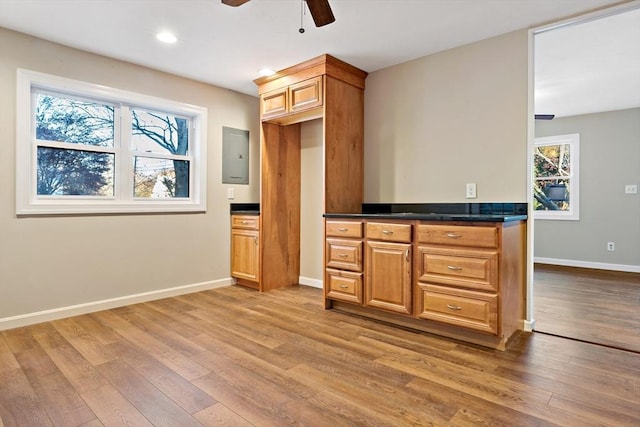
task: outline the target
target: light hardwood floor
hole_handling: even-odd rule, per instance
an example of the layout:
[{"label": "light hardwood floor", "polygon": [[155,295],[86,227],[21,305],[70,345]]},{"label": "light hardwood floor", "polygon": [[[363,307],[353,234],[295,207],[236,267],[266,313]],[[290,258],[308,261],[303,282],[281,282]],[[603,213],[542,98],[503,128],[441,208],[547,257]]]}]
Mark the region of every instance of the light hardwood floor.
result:
[{"label": "light hardwood floor", "polygon": [[234,286],[60,320],[0,333],[0,426],[181,426],[204,425],[253,426],[402,426],[406,425],[503,426],[635,426],[640,425],[640,354],[539,334],[525,334],[506,352],[477,347],[426,334],[415,333],[332,311],[323,311],[321,289],[298,286],[262,293]]},{"label": "light hardwood floor", "polygon": [[535,330],[537,331],[609,346],[640,352],[640,274],[536,264],[534,272],[534,308]]}]

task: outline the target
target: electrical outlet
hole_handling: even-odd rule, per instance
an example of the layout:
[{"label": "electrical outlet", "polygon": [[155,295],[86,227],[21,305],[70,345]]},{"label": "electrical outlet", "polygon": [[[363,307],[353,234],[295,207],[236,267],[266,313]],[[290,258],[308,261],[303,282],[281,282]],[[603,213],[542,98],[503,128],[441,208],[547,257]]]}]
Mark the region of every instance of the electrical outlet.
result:
[{"label": "electrical outlet", "polygon": [[235,197],[235,193],[234,188],[228,188],[227,193],[227,199],[234,199]]},{"label": "electrical outlet", "polygon": [[465,196],[467,199],[476,198],[477,196],[476,189],[477,191],[476,184],[474,183],[467,183],[466,185],[466,189]]},{"label": "electrical outlet", "polygon": [[615,242],[608,242],[607,245],[607,250],[610,251],[615,251]]},{"label": "electrical outlet", "polygon": [[637,194],[638,192],[638,186],[634,184],[628,184],[630,185],[625,185],[625,194]]}]

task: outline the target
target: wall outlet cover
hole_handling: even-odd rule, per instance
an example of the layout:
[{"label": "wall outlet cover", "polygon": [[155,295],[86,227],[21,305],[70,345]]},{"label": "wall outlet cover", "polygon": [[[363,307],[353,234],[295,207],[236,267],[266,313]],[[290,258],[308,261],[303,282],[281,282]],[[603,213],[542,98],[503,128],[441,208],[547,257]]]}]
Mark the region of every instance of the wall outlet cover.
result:
[{"label": "wall outlet cover", "polygon": [[629,185],[625,185],[625,194],[637,194],[638,192],[638,186],[635,184],[627,184]]},{"label": "wall outlet cover", "polygon": [[477,191],[476,184],[474,183],[468,183],[466,184],[465,197],[468,199],[477,197]]}]

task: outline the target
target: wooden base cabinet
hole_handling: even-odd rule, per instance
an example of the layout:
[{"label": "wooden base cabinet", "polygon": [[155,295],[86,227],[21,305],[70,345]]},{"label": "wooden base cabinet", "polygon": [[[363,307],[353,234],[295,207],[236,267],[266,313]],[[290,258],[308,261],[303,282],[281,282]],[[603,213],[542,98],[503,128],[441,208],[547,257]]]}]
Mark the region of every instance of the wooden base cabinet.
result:
[{"label": "wooden base cabinet", "polygon": [[416,237],[417,253],[416,266],[417,270],[415,286],[416,298],[416,317],[489,334],[496,339],[487,338],[487,342],[495,343],[497,348],[503,348],[521,330],[524,316],[523,302],[524,280],[525,226],[524,222],[501,223],[449,224],[421,223],[417,225]]},{"label": "wooden base cabinet", "polygon": [[[364,240],[360,234],[361,227],[354,234],[356,238],[343,238],[353,230],[337,219],[326,220],[325,279],[325,305],[356,314],[489,347],[503,350],[523,330],[525,294],[526,225],[524,221],[502,222],[456,222],[375,220],[367,218],[364,222]],[[360,258],[364,242],[364,260]]]},{"label": "wooden base cabinet", "polygon": [[232,215],[231,220],[231,276],[235,278],[238,284],[250,287],[255,289],[259,289],[260,267],[259,221],[259,216],[245,215]]}]

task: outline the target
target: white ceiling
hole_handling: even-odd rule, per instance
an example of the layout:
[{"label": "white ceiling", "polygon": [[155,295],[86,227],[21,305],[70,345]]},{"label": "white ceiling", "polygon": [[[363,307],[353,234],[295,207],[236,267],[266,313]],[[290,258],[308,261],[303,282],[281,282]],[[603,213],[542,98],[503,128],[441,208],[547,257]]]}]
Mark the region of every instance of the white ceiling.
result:
[{"label": "white ceiling", "polygon": [[[257,93],[253,80],[258,77],[258,70],[267,67],[278,70],[322,54],[328,53],[370,72],[443,50],[523,28],[531,28],[604,6],[621,3],[617,0],[329,0],[337,22],[316,29],[309,14],[301,15],[301,0],[254,0],[236,8],[223,5],[220,0],[0,0],[0,26],[30,34],[66,45],[146,66],[252,95]],[[629,47],[614,50],[602,35],[585,37],[574,26],[573,32],[551,31],[539,36],[541,49],[536,51],[536,66],[540,74],[541,96],[536,98],[536,112],[566,115],[558,106],[573,98],[567,91],[579,83],[590,84],[590,77],[606,74],[603,65],[620,65],[619,59],[596,60],[597,55],[587,47],[610,53],[622,51],[630,58]],[[179,39],[175,45],[160,44],[154,37],[159,30],[171,30]],[[639,25],[613,40],[613,46],[618,46],[638,32]],[[560,69],[555,60],[565,65],[569,56],[561,45],[571,50],[574,68]],[[591,59],[587,66],[576,61],[578,57]],[[300,35],[301,17],[306,31]],[[559,101],[553,101],[554,94],[560,95]],[[630,65],[639,70],[637,61]],[[622,78],[618,72],[616,82]]]}]

